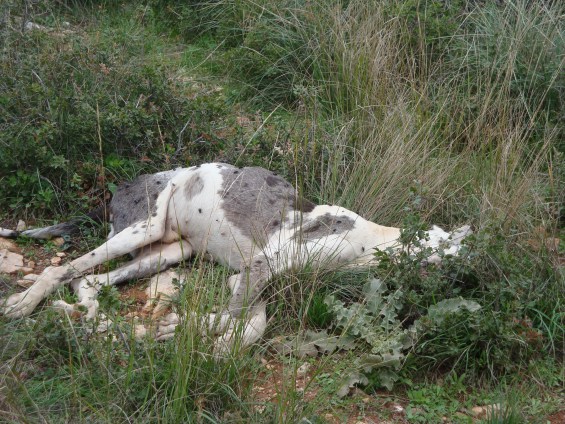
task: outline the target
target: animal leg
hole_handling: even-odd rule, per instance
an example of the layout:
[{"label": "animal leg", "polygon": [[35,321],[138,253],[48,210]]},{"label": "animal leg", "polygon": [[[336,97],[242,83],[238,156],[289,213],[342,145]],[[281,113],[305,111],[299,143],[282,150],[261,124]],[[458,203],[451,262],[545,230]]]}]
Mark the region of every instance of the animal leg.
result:
[{"label": "animal leg", "polygon": [[[202,328],[202,335],[206,335],[211,334],[215,335],[220,334],[226,331],[233,319],[229,314],[225,313],[219,314],[211,313],[201,317],[200,318],[200,323],[196,314],[192,313],[189,316],[196,328]],[[163,341],[173,338],[177,327],[182,321],[182,320],[178,313],[172,312],[160,319],[157,324],[155,335],[155,339],[158,341]],[[200,325],[197,327],[197,321]],[[144,335],[143,333],[139,333],[139,335]]]},{"label": "animal leg", "polygon": [[225,357],[232,351],[233,347],[238,346],[241,350],[258,341],[263,335],[267,327],[266,308],[266,302],[260,302],[249,310],[248,316],[242,320],[237,320],[231,319],[227,331],[214,342],[214,355],[220,358]]},{"label": "animal leg", "polygon": [[[113,285],[136,278],[140,278],[158,273],[190,256],[192,252],[192,248],[188,242],[184,240],[167,244],[153,244],[137,257],[119,268],[104,274],[94,274],[73,280],[72,285],[78,297],[78,303],[70,304],[61,300],[54,302],[53,306],[69,312],[76,312],[86,308],[85,319],[91,319],[95,317],[98,307],[97,295],[102,285]],[[156,281],[161,274],[157,274],[151,281]],[[170,282],[170,287],[166,287],[170,291],[172,286],[172,276]],[[159,292],[164,289],[159,285]]]},{"label": "animal leg", "polygon": [[[259,340],[265,332],[267,326],[266,309],[266,302],[255,303],[267,283],[274,273],[267,257],[262,254],[252,258],[250,267],[244,266],[239,274],[230,277],[228,283],[232,291],[227,312],[222,313],[219,318],[213,317],[223,333],[214,343],[214,354],[218,357],[225,357],[234,347],[245,348]],[[275,272],[279,272],[284,268],[292,267],[290,259],[286,264]]]},{"label": "animal leg", "polygon": [[[219,352],[226,352],[235,340],[234,336],[241,334],[243,346],[247,346],[258,340],[264,332],[266,327],[266,318],[265,305],[250,308],[249,317],[246,321],[243,313],[244,305],[251,304],[247,300],[253,300],[259,295],[271,274],[265,256],[258,256],[254,262],[253,273],[248,273],[244,267],[241,273],[231,276],[227,281],[232,293],[229,310],[218,314],[211,313],[202,318],[204,321],[202,327],[207,334],[223,334],[216,343]],[[177,327],[181,322],[181,317],[174,311],[162,318],[157,325],[156,340],[161,341],[173,338]],[[254,287],[256,296],[250,299],[247,287]],[[237,322],[243,323],[243,330],[237,331],[238,327]],[[190,319],[196,321],[197,317],[193,314]],[[143,336],[146,332],[142,330],[138,333]],[[231,307],[236,313],[231,314]],[[245,284],[253,280],[251,285]],[[240,320],[235,318],[244,318]]]},{"label": "animal leg", "polygon": [[[211,313],[201,317],[201,327],[203,331],[203,335],[212,334],[220,334],[225,332],[233,318],[226,312],[224,312],[219,314]],[[177,327],[181,322],[180,316],[175,312],[171,312],[158,321],[155,335],[156,341],[163,341],[173,338]],[[228,284],[233,294],[233,284],[235,283],[237,275],[233,275],[228,281]],[[141,329],[138,332],[136,329],[136,334],[143,337],[148,331]],[[191,313],[189,317],[196,324],[197,318],[197,314]]]},{"label": "animal leg", "polygon": [[244,312],[245,308],[253,303],[258,297],[273,274],[268,258],[264,255],[259,255],[252,258],[250,267],[244,266],[240,273],[230,277],[229,284],[232,289],[232,295],[229,302],[228,311],[231,316],[235,318],[240,318]]},{"label": "animal leg", "polygon": [[159,196],[156,202],[156,211],[145,221],[139,222],[125,229],[96,249],[84,255],[61,267],[50,267],[46,269],[32,286],[25,291],[11,296],[0,304],[2,308],[0,312],[8,316],[16,318],[29,315],[40,302],[59,287],[69,281],[79,276],[89,269],[106,261],[134,251],[161,239],[165,231],[167,208],[174,187],[169,183]]},{"label": "animal leg", "polygon": [[[267,326],[266,309],[266,302],[261,302],[249,309],[248,317],[244,319],[236,319],[225,313],[220,315],[214,314],[210,314],[204,318],[205,321],[203,327],[205,332],[216,334],[220,332],[223,333],[214,343],[214,353],[216,357],[221,358],[229,354],[235,345],[242,349],[247,347],[258,341],[264,333]],[[156,341],[162,341],[174,338],[176,327],[181,323],[181,319],[177,313],[170,313],[161,320],[158,324],[156,335]],[[143,336],[148,333],[143,327],[140,331],[135,330],[138,337]],[[196,317],[192,315],[191,319],[196,321]]]},{"label": "animal leg", "polygon": [[145,313],[150,315],[154,319],[163,315],[163,314],[170,305],[172,300],[178,296],[179,283],[175,284],[175,280],[180,283],[181,278],[176,270],[170,270],[154,275],[151,279],[149,285],[146,289],[147,301],[142,310]]}]

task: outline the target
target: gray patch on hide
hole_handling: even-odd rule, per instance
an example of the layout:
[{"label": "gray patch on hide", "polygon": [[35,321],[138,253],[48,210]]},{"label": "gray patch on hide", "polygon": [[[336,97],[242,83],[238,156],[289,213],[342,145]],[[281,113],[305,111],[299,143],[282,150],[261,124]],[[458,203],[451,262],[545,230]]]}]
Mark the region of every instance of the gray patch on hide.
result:
[{"label": "gray patch on hide", "polygon": [[241,231],[243,235],[254,240],[259,246],[263,246],[270,235],[279,230],[284,223],[287,214],[294,211],[309,212],[316,206],[307,200],[297,198],[295,190],[292,185],[282,178],[265,169],[257,167],[251,167],[240,169],[229,165],[225,165],[220,171],[223,178],[222,188],[218,193],[223,199],[221,207],[225,212],[227,220]]},{"label": "gray patch on hide", "polygon": [[344,215],[334,215],[327,213],[309,222],[304,222],[302,226],[301,231],[296,233],[293,237],[293,239],[300,238],[304,241],[319,239],[334,234],[341,234],[352,230],[355,225],[355,221],[349,217]]},{"label": "gray patch on hide", "polygon": [[169,181],[175,174],[176,170],[169,171],[156,174],[145,174],[138,177],[129,183],[121,184],[116,191],[110,203],[111,211],[113,215],[113,227],[116,234],[138,222],[147,220],[150,215],[155,216],[154,210],[157,197],[164,189]]},{"label": "gray patch on hide", "polygon": [[195,174],[190,177],[187,181],[184,189],[186,198],[188,201],[194,197],[202,191],[204,187],[204,183],[202,179],[199,174]]}]

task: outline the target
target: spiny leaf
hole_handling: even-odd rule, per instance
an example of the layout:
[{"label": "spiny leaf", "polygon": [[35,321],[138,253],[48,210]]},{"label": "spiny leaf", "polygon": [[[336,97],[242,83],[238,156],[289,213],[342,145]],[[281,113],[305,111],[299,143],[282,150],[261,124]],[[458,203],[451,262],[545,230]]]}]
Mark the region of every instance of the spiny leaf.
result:
[{"label": "spiny leaf", "polygon": [[357,372],[353,372],[348,374],[344,381],[338,390],[336,394],[339,398],[344,398],[349,394],[351,389],[355,387],[355,385],[359,384],[364,385],[368,384],[369,380],[363,373]]},{"label": "spiny leaf", "polygon": [[428,311],[428,318],[436,325],[441,325],[446,317],[451,314],[457,313],[466,310],[472,313],[481,309],[481,305],[474,301],[460,298],[445,299],[430,307]]}]

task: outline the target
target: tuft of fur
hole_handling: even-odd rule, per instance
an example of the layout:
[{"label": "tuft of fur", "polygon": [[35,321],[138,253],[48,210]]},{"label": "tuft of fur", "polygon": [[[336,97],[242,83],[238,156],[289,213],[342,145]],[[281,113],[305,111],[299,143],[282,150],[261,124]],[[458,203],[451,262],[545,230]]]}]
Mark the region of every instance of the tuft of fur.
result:
[{"label": "tuft of fur", "polygon": [[109,215],[106,206],[101,206],[91,211],[84,216],[71,219],[70,221],[57,224],[51,226],[19,231],[11,230],[0,228],[0,236],[10,238],[15,238],[19,236],[22,236],[35,239],[51,239],[56,237],[71,236],[77,234],[82,226],[95,223],[107,222],[109,219]]}]

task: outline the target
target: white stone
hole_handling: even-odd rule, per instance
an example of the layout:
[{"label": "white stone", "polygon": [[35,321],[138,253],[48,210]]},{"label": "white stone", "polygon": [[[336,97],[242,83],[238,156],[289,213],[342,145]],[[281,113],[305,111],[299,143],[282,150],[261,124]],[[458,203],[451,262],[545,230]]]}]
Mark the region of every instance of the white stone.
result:
[{"label": "white stone", "polygon": [[23,256],[17,253],[11,252],[6,249],[0,249],[0,272],[5,273],[11,274],[19,272],[26,274],[33,272],[33,269],[24,266],[23,261]]},{"label": "white stone", "polygon": [[309,363],[305,362],[297,369],[297,376],[301,377],[305,375],[306,375],[309,370],[311,365]]},{"label": "white stone", "polygon": [[17,252],[17,246],[14,241],[4,238],[0,237],[0,249],[5,249],[9,251],[16,252]]}]

